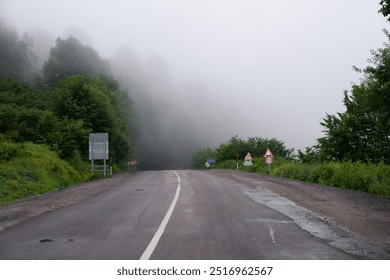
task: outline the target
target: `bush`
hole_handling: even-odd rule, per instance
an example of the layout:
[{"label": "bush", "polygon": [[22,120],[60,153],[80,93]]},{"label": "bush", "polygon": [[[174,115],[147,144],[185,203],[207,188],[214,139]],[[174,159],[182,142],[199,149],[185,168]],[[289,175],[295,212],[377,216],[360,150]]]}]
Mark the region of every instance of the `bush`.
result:
[{"label": "bush", "polygon": [[213,167],[220,169],[236,169],[237,167],[237,161],[235,160],[225,160],[227,161],[217,162],[217,164]]},{"label": "bush", "polygon": [[[243,160],[239,160],[238,163],[238,169],[241,170],[251,172],[261,173],[265,174],[269,174],[269,167],[267,163],[266,165],[264,158],[260,157],[253,157],[252,162],[253,164],[250,166],[244,166],[243,164]],[[237,160],[224,160],[226,161],[218,162],[215,166],[211,166],[211,168],[222,169],[237,169]],[[279,158],[275,158],[273,163],[271,167],[271,171],[272,170],[280,165],[285,163],[288,162],[284,159]]]},{"label": "bush", "polygon": [[287,162],[274,169],[273,175],[294,179],[318,183],[325,185],[350,189],[384,195],[390,195],[390,166],[383,163],[377,164],[372,164],[356,162],[334,162],[319,164],[302,164]]},{"label": "bush", "polygon": [[273,175],[294,179],[313,182],[318,182],[317,179],[318,177],[312,175],[314,174],[313,169],[314,169],[312,165],[304,164],[298,164],[291,162],[285,162],[274,169]]},{"label": "bush", "polygon": [[44,145],[40,145],[29,143],[13,143],[0,138],[0,204],[6,203],[32,195],[40,194],[78,183],[87,179],[90,176],[76,170],[67,162],[59,158],[57,154]]}]

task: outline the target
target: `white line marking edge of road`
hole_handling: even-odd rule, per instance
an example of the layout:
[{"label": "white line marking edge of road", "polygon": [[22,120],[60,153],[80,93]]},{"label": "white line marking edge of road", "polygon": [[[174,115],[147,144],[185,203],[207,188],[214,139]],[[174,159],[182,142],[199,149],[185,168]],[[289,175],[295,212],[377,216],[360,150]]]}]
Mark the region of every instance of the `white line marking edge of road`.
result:
[{"label": "white line marking edge of road", "polygon": [[165,229],[165,228],[169,221],[170,217],[171,217],[176,204],[180,193],[181,187],[181,180],[179,174],[175,171],[173,170],[177,177],[178,182],[175,196],[166,214],[159,227],[148,246],[140,258],[140,260],[149,260],[155,249]]}]

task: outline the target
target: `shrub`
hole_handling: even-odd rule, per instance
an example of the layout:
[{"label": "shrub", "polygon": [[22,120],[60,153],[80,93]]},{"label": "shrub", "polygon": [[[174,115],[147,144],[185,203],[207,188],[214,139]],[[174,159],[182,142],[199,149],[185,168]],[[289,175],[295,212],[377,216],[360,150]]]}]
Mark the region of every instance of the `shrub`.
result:
[{"label": "shrub", "polygon": [[71,185],[85,180],[86,176],[76,170],[67,162],[59,158],[57,154],[44,145],[40,145],[29,143],[15,143],[6,141],[0,138],[0,204],[6,203],[32,195],[36,195]]},{"label": "shrub", "polygon": [[289,162],[281,165],[274,170],[273,175],[294,179],[318,183],[325,185],[350,189],[384,195],[390,195],[390,166],[383,163],[377,164],[379,165],[357,162],[335,162],[311,164],[301,164]]}]

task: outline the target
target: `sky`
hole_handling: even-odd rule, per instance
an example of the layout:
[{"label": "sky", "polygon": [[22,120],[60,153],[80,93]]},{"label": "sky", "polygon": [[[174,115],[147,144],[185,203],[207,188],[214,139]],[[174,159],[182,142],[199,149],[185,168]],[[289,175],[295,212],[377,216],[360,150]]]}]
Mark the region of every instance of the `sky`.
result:
[{"label": "sky", "polygon": [[[299,149],[316,144],[316,139],[323,136],[321,121],[326,115],[344,111],[342,100],[344,90],[350,89],[352,83],[359,83],[360,75],[352,70],[352,66],[364,68],[370,55],[370,50],[381,48],[386,38],[382,30],[390,25],[379,12],[379,0],[207,0],[4,0],[0,0],[0,15],[15,26],[20,33],[42,29],[52,34],[53,38],[74,32],[78,34],[84,43],[89,44],[105,58],[113,57],[120,47],[127,46],[143,64],[147,64],[150,58],[158,57],[175,92],[172,97],[182,111],[194,116],[202,116],[193,128],[202,130],[207,145],[215,146],[233,136],[275,138],[285,142],[287,147]],[[169,90],[162,90],[161,94],[169,95]]]}]

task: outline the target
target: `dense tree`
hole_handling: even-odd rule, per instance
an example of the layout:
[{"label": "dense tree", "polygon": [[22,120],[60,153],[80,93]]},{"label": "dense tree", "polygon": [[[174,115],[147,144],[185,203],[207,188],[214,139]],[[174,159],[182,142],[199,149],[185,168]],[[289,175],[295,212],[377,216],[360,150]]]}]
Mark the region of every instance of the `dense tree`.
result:
[{"label": "dense tree", "polygon": [[35,69],[37,58],[33,53],[31,49],[32,49],[33,40],[28,34],[24,34],[22,39],[20,39],[18,34],[3,23],[0,18],[0,76],[8,77],[9,78],[29,82],[33,82],[37,70]]},{"label": "dense tree", "polygon": [[[57,87],[53,89],[53,109],[56,115],[62,118],[66,118],[72,120],[78,120],[83,121],[85,127],[93,132],[109,132],[110,152],[116,161],[123,162],[127,159],[131,151],[131,144],[129,136],[130,130],[130,121],[131,103],[126,93],[120,91],[114,80],[108,79],[109,78],[91,79],[81,75],[70,76],[59,82]],[[85,145],[84,154],[88,151]]]},{"label": "dense tree", "polygon": [[42,110],[47,109],[50,103],[50,96],[47,92],[41,91],[36,90],[31,86],[27,84],[0,76],[0,104],[11,104],[33,108],[41,109]]},{"label": "dense tree", "polygon": [[305,148],[305,151],[298,150],[298,155],[297,155],[299,163],[316,163],[321,161],[321,157],[320,150],[318,145],[316,145],[314,146]]},{"label": "dense tree", "polygon": [[25,84],[4,78],[0,78],[0,134],[5,135],[13,141],[22,142],[30,141],[31,142],[48,145],[58,152],[64,158],[70,158],[75,150],[80,151],[85,148],[85,144],[88,140],[88,134],[91,130],[86,128],[82,120],[71,120],[67,118],[59,118],[50,108],[50,95],[46,92],[41,92]]},{"label": "dense tree", "polygon": [[244,159],[245,155],[249,152],[254,156],[262,157],[268,148],[273,152],[274,156],[284,158],[290,159],[292,157],[293,149],[286,148],[283,142],[276,139],[275,138],[269,139],[257,137],[248,138],[248,140],[243,140],[237,136],[231,138],[228,142],[221,144],[216,150],[216,157],[217,161],[223,161],[231,159]]},{"label": "dense tree", "polygon": [[384,161],[390,164],[390,52],[390,37],[389,32],[385,31],[389,41],[382,48],[372,52],[371,65],[362,70],[355,68],[355,70],[362,73],[363,77],[360,84],[353,85],[350,93],[345,92],[344,97],[345,112],[334,115],[327,115],[321,124],[325,127],[325,137],[319,139],[320,149],[324,159],[329,160],[346,160],[370,162],[375,162]]},{"label": "dense tree", "polygon": [[389,22],[390,18],[390,0],[381,0],[380,3],[381,8],[380,8],[379,12],[383,14],[384,18],[385,16]]},{"label": "dense tree", "polygon": [[81,74],[91,78],[101,75],[106,76],[110,76],[111,74],[108,62],[101,58],[97,52],[91,47],[83,45],[74,37],[70,37],[66,39],[57,38],[55,46],[51,49],[48,61],[44,64],[43,71],[43,79],[45,84],[49,86],[54,86],[59,81],[70,75]]},{"label": "dense tree", "polygon": [[62,157],[70,160],[75,153],[82,154],[86,160],[88,152],[88,133],[93,132],[108,132],[110,139],[110,150],[115,162],[121,164],[129,158],[132,144],[129,137],[131,118],[131,104],[126,92],[120,91],[115,81],[109,78],[89,79],[84,76],[79,75],[66,78],[58,83],[57,87],[44,91],[35,89],[25,84],[0,77],[0,133],[17,142],[30,141],[36,143],[48,145]]},{"label": "dense tree", "polygon": [[209,147],[207,147],[207,148],[199,150],[199,151],[195,153],[192,159],[193,167],[196,168],[204,168],[205,164],[208,159],[215,159],[216,151],[213,149]]}]

